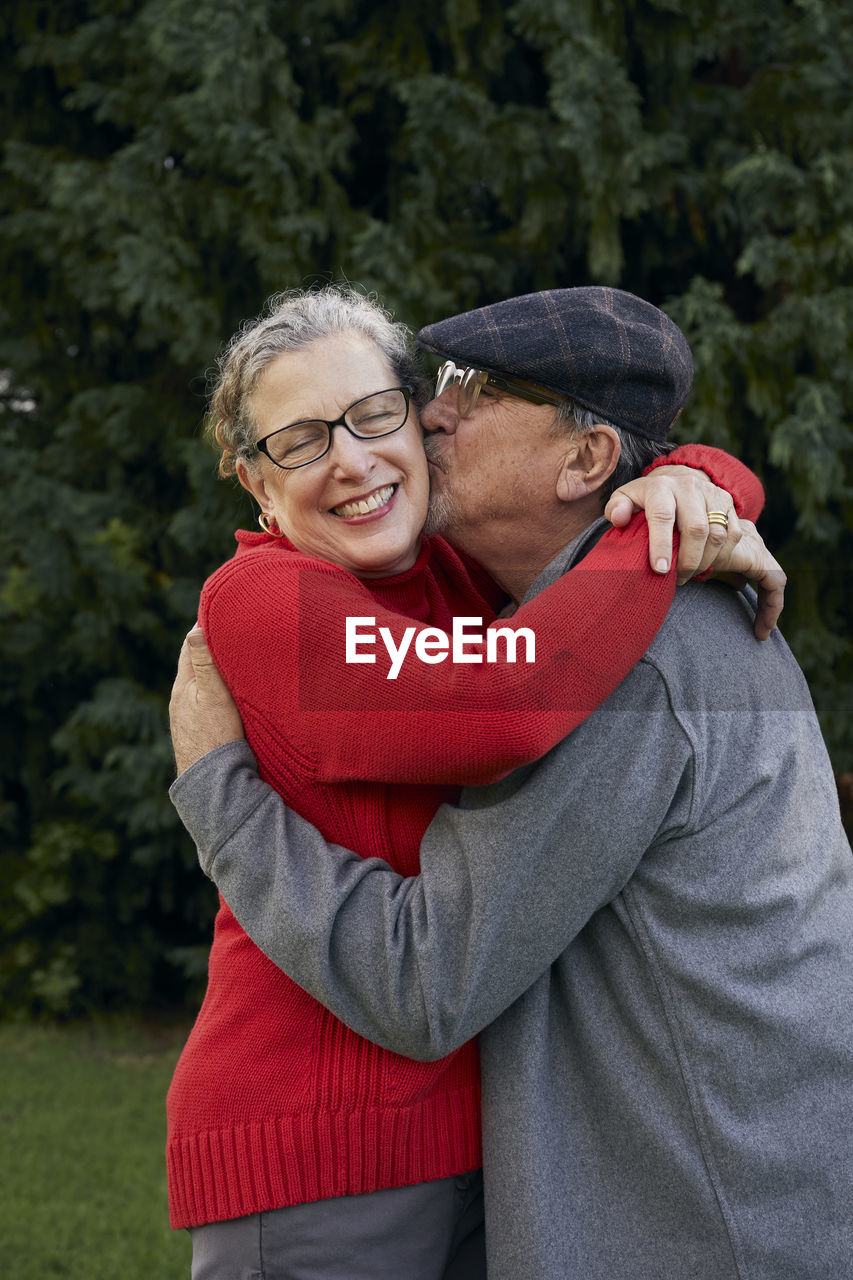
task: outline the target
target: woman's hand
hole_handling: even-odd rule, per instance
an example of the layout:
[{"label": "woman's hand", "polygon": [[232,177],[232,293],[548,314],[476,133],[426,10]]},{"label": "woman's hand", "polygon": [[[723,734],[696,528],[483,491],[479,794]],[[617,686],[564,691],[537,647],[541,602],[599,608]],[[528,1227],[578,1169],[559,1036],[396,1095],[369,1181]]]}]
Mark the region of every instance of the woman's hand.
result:
[{"label": "woman's hand", "polygon": [[[672,559],[673,527],[677,526],[680,538],[676,580],[680,586],[715,563],[721,549],[726,546],[734,547],[741,538],[741,524],[735,512],[731,495],[713,483],[701,470],[681,465],[662,466],[624,485],[613,493],[605,508],[605,517],[617,527],[625,526],[637,511],[644,510],[649,527],[650,563],[655,572],[667,573]],[[723,512],[728,518],[728,526],[708,522],[708,514],[712,512]]]},{"label": "woman's hand", "polygon": [[713,575],[741,589],[747,580],[753,581],[757,591],[758,599],[754,630],[758,640],[766,640],[776,625],[784,604],[784,591],[787,578],[781,567],[769,551],[753,523],[747,520],[740,520],[741,537],[735,544],[723,546],[715,559]]},{"label": "woman's hand", "polygon": [[[607,503],[604,514],[617,527],[626,525],[638,510],[644,510],[649,526],[650,562],[655,572],[668,573],[672,557],[673,528],[678,527],[680,541],[677,565],[677,583],[682,585],[695,575],[713,567],[720,577],[742,586],[747,579],[754,581],[758,594],[755,634],[760,639],[766,639],[777,622],[783,606],[786,576],[752,523],[738,518],[730,493],[716,485],[699,469],[678,465],[660,467],[616,490]],[[709,522],[708,517],[711,512],[725,513],[729,524]]]}]

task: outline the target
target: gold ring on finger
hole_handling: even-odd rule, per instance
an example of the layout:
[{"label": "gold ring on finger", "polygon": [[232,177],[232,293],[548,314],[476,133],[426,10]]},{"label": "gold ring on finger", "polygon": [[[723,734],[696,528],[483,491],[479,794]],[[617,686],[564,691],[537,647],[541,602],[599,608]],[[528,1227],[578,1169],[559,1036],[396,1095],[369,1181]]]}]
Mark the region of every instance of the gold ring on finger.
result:
[{"label": "gold ring on finger", "polygon": [[720,525],[727,529],[729,522],[729,518],[727,513],[723,511],[714,511],[706,513],[709,525],[714,524]]}]

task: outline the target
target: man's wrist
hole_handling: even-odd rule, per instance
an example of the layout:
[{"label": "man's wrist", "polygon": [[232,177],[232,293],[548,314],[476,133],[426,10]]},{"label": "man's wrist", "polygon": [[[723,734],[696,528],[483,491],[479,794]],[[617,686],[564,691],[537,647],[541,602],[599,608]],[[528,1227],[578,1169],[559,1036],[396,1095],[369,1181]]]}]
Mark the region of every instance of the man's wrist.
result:
[{"label": "man's wrist", "polygon": [[223,741],[217,741],[214,745],[202,744],[196,744],[188,751],[176,750],[173,742],[173,749],[175,756],[177,778],[182,777],[200,761],[225,746],[231,746],[235,742],[245,742],[245,737],[235,735],[234,738]]},{"label": "man's wrist", "polygon": [[181,770],[169,789],[169,795],[174,804],[179,795],[209,784],[214,776],[219,779],[223,768],[248,767],[257,772],[257,761],[245,738],[237,738],[225,743],[220,744],[198,757]]}]

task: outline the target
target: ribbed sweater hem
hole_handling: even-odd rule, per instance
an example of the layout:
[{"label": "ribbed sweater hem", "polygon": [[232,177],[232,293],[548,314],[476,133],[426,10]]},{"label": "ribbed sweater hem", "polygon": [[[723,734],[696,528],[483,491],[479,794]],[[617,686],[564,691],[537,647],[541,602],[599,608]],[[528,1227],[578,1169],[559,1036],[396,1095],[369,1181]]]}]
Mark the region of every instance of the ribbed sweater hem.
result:
[{"label": "ribbed sweater hem", "polygon": [[321,1112],[268,1116],[255,1123],[208,1130],[170,1140],[166,1152],[169,1176],[171,1225],[174,1229],[197,1226],[306,1202],[409,1185],[456,1175],[477,1168],[482,1162],[480,1131],[480,1090],[475,1086],[424,1099],[413,1106],[389,1110]]}]

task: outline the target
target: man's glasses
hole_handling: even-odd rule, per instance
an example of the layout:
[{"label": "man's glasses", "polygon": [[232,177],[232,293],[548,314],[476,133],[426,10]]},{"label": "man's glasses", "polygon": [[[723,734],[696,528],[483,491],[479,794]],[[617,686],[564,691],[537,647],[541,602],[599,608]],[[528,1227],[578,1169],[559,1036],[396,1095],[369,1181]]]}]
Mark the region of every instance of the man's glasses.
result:
[{"label": "man's glasses", "polygon": [[458,387],[457,411],[462,419],[469,415],[476,403],[482,387],[487,385],[496,389],[538,405],[548,404],[558,406],[565,403],[565,398],[529,382],[506,375],[500,375],[469,367],[458,367],[451,361],[446,361],[439,370],[436,378],[435,397],[439,397],[445,389],[455,383]]},{"label": "man's glasses", "polygon": [[357,439],[372,439],[388,435],[400,429],[407,420],[411,393],[411,387],[397,387],[374,393],[355,402],[336,421],[310,420],[298,422],[282,428],[255,442],[254,449],[264,454],[277,466],[283,469],[297,469],[321,458],[331,449],[333,429],[341,426]]}]

